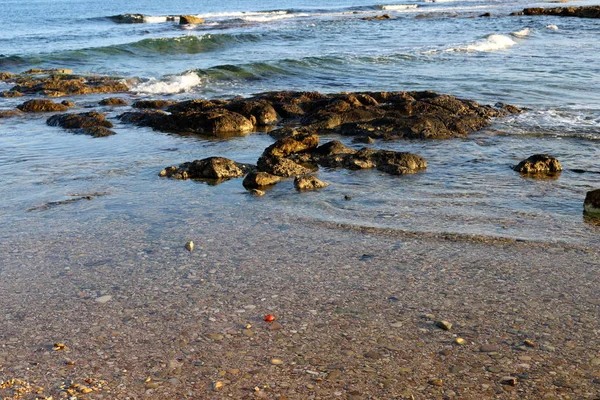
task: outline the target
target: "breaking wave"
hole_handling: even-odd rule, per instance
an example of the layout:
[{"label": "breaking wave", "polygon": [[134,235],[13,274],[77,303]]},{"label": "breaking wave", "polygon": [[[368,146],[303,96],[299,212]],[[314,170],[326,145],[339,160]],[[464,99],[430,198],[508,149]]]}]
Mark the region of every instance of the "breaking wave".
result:
[{"label": "breaking wave", "polygon": [[500,34],[491,34],[484,38],[466,46],[462,46],[445,50],[447,52],[490,52],[504,49],[509,48],[517,44],[517,43],[508,36]]},{"label": "breaking wave", "polygon": [[193,88],[202,84],[201,78],[195,72],[189,72],[182,75],[167,77],[161,80],[152,79],[141,83],[132,88],[131,91],[136,93],[153,94],[173,94],[189,92]]}]

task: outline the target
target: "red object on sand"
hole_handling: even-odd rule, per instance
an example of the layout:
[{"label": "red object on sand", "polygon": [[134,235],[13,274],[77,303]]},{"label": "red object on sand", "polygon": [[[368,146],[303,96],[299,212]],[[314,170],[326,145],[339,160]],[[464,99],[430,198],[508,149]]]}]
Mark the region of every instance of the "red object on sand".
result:
[{"label": "red object on sand", "polygon": [[269,314],[265,316],[264,319],[267,322],[273,322],[275,320],[275,316],[271,314]]}]

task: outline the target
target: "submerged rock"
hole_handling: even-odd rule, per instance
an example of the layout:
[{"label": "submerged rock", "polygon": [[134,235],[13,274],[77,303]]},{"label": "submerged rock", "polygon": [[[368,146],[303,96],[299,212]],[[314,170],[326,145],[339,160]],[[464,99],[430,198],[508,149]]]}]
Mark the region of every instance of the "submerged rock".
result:
[{"label": "submerged rock", "polygon": [[169,177],[177,179],[207,179],[224,180],[242,176],[252,170],[253,166],[246,164],[237,163],[229,159],[221,157],[210,157],[205,159],[188,162],[182,164],[177,167],[174,166],[168,167],[160,172],[159,176],[165,177]]},{"label": "submerged rock", "polygon": [[128,104],[126,100],[122,98],[114,97],[110,98],[108,98],[104,99],[99,102],[99,105],[104,106],[125,106]]},{"label": "submerged rock", "polygon": [[584,209],[585,213],[596,216],[600,217],[600,188],[592,191],[587,192],[584,202]]},{"label": "submerged rock", "polygon": [[514,170],[523,174],[538,175],[548,175],[557,174],[562,171],[562,167],[559,161],[555,158],[546,154],[537,154],[531,156],[514,167],[513,168]]},{"label": "submerged rock", "polygon": [[45,112],[66,111],[69,107],[59,103],[56,103],[50,100],[40,99],[32,99],[34,100],[29,100],[16,107],[21,111],[34,113],[35,112]]},{"label": "submerged rock", "polygon": [[116,15],[108,17],[108,18],[117,23],[143,23],[145,22],[144,18],[145,18],[143,14],[123,14],[119,15]]},{"label": "submerged rock", "polygon": [[379,15],[367,17],[360,18],[365,21],[382,20],[387,20],[392,18],[391,15],[387,14],[382,14],[384,15]]},{"label": "submerged rock", "polygon": [[294,187],[299,191],[313,190],[323,188],[329,186],[329,184],[320,180],[314,176],[310,175],[308,176],[297,176],[294,181]]},{"label": "submerged rock", "polygon": [[133,103],[132,107],[140,109],[161,109],[166,108],[176,103],[175,101],[167,100],[140,100]]},{"label": "submerged rock", "polygon": [[531,16],[544,15],[568,17],[591,18],[600,18],[600,6],[596,5],[590,6],[578,6],[564,7],[544,8],[540,7],[532,8],[525,8],[522,12],[512,14],[515,15],[526,15]]}]

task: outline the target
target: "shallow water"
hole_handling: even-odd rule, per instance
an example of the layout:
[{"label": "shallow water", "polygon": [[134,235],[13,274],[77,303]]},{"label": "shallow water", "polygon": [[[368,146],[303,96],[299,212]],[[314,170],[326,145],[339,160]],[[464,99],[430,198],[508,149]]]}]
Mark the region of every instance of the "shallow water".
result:
[{"label": "shallow water", "polygon": [[[582,216],[582,204],[586,191],[599,187],[600,62],[599,21],[553,17],[511,17],[507,14],[535,4],[524,2],[475,1],[378,3],[365,1],[327,2],[316,7],[310,2],[204,2],[202,8],[192,1],[129,3],[81,1],[8,1],[3,3],[0,70],[19,72],[35,67],[62,67],[87,72],[140,78],[126,98],[157,98],[228,97],[270,90],[317,90],[327,92],[362,90],[434,90],[492,104],[499,101],[530,108],[530,112],[496,121],[491,127],[462,140],[376,142],[375,147],[419,153],[429,161],[426,172],[402,177],[386,176],[377,171],[320,170],[319,177],[332,185],[317,193],[296,193],[289,180],[278,185],[262,198],[248,196],[237,179],[213,187],[205,183],[164,180],[156,176],[163,167],[214,155],[252,163],[273,140],[264,132],[226,140],[166,134],[115,122],[117,135],[96,140],[45,125],[46,115],[0,119],[0,187],[3,203],[0,218],[6,237],[40,230],[67,230],[125,219],[143,225],[160,237],[169,227],[203,217],[215,224],[258,224],[264,218],[315,220],[399,230],[489,235],[534,240],[598,244],[600,227]],[[565,170],[556,180],[537,180],[521,177],[509,168],[534,153],[551,153],[561,161]],[[163,15],[201,14],[207,23],[188,29],[163,19]],[[120,25],[106,17],[129,12],[145,14],[149,23]],[[105,96],[72,97],[80,112]],[[359,18],[388,13],[395,19],[384,21],[363,21]],[[0,99],[0,109],[12,108],[26,99]],[[72,199],[91,194],[95,198],[46,207],[47,203]],[[111,118],[127,109],[105,109]],[[475,18],[489,10],[492,18]],[[331,137],[356,148],[345,138]],[[0,82],[0,91],[9,88]]]}]

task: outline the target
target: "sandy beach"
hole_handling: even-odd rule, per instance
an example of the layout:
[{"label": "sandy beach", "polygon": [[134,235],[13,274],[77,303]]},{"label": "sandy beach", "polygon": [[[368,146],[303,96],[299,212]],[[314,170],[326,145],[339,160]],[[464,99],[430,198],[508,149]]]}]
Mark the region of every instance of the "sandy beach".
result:
[{"label": "sandy beach", "polygon": [[[236,227],[215,225],[210,234],[184,235],[189,226],[165,229],[165,237],[156,241],[139,224],[109,223],[52,234],[16,235],[1,245],[1,306],[4,312],[0,337],[0,372],[4,382],[0,397],[12,399],[185,399],[251,398],[288,399],[483,399],[597,399],[600,394],[599,259],[597,249],[568,245],[382,231],[265,218],[260,224],[241,221]],[[192,253],[184,248],[186,239],[194,240],[196,247]],[[267,313],[276,316],[275,323],[262,320]],[[452,325],[450,331],[440,328],[442,319]]]}]

